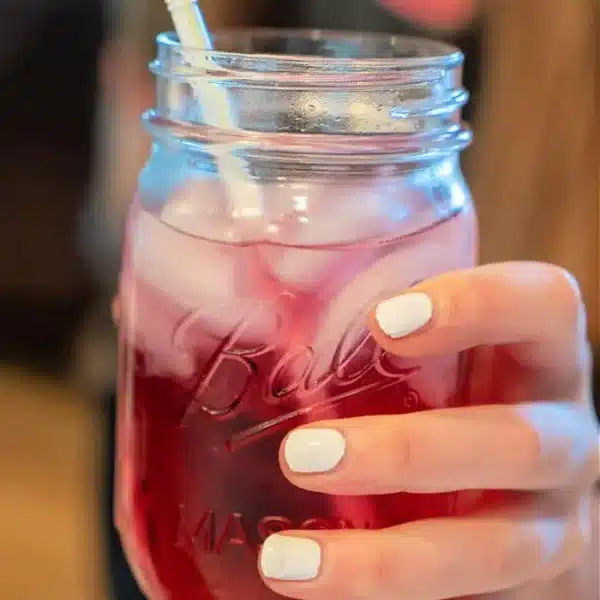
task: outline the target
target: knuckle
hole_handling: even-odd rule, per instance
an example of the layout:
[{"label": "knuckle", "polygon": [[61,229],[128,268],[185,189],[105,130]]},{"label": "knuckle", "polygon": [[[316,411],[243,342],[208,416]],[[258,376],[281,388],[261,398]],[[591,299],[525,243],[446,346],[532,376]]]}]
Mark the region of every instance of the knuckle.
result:
[{"label": "knuckle", "polygon": [[499,588],[516,586],[526,581],[531,575],[533,558],[536,554],[536,549],[533,540],[526,541],[520,533],[515,535],[519,535],[519,539],[515,539],[516,536],[506,537],[497,544],[489,544],[486,549],[482,547],[483,557],[483,566],[487,575],[487,579]]},{"label": "knuckle", "polygon": [[412,429],[406,428],[401,432],[399,432],[395,441],[395,452],[390,456],[391,464],[391,471],[390,476],[401,482],[402,488],[407,491],[417,486],[419,482],[420,476],[422,470],[419,457],[424,455],[419,451],[420,441],[418,431]]},{"label": "knuckle", "polygon": [[565,530],[563,538],[559,548],[549,557],[547,564],[543,564],[541,576],[544,579],[553,579],[570,570],[581,562],[582,558],[591,550],[593,551],[592,544],[589,533],[589,523],[585,523],[581,515],[577,515],[564,524]]},{"label": "knuckle", "polygon": [[589,550],[593,550],[589,537],[585,529],[577,525],[572,528],[560,560],[556,564],[560,572],[566,572],[581,562],[581,560]]},{"label": "knuckle", "polygon": [[403,570],[396,557],[393,553],[380,553],[374,557],[373,563],[371,564],[369,582],[365,591],[365,598],[378,598],[401,597],[405,594],[406,586],[402,576]]},{"label": "knuckle", "polygon": [[473,274],[469,274],[464,276],[453,285],[448,287],[445,297],[444,306],[444,322],[453,327],[467,326],[474,322],[479,322],[484,313],[488,296],[487,287],[478,277]]},{"label": "knuckle", "polygon": [[[520,463],[525,474],[530,478],[535,477],[536,480],[546,475],[549,470],[549,461],[542,435],[531,423],[524,419],[518,421],[517,427],[521,430],[518,437],[521,439],[521,458]],[[552,462],[556,463],[556,454]]]},{"label": "knuckle", "polygon": [[453,287],[445,293],[443,305],[443,320],[444,324],[450,324],[455,325],[463,322],[466,316],[466,311],[463,306],[463,298],[464,294],[461,292],[461,288]]},{"label": "knuckle", "polygon": [[476,329],[479,338],[493,321],[490,317],[495,315],[498,310],[498,297],[496,288],[485,272],[474,270],[452,280],[452,285],[448,285],[444,295],[442,324],[448,328],[448,334],[452,335],[459,331],[466,332]]},{"label": "knuckle", "polygon": [[582,292],[576,277],[568,270],[558,266],[553,265],[549,265],[550,272],[554,290],[560,302],[563,313],[565,317],[575,321],[579,320],[583,311],[583,303]]},{"label": "knuckle", "polygon": [[574,479],[582,484],[586,488],[595,484],[600,474],[600,439],[597,425],[593,416],[586,412],[580,415],[582,421],[577,438],[572,441],[572,445],[569,457],[574,465]]},{"label": "knuckle", "polygon": [[[524,410],[520,411],[521,416],[515,424],[519,431],[514,438],[520,440],[519,464],[523,474],[529,481],[536,482],[536,487],[555,487],[572,486],[581,480],[584,484],[592,483],[598,467],[597,453],[598,449],[597,430],[588,413],[576,406],[559,403],[546,406],[531,406],[529,412]],[[546,419],[540,424],[542,411]]]}]

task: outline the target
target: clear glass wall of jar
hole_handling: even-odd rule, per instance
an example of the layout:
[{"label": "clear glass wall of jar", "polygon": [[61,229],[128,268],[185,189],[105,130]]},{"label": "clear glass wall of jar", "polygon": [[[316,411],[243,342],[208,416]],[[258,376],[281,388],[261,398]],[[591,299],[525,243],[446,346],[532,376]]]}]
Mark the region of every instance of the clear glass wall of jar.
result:
[{"label": "clear glass wall of jar", "polygon": [[[121,287],[121,370],[119,428],[118,524],[132,565],[150,597],[180,600],[273,599],[260,580],[255,562],[261,542],[272,532],[292,528],[379,528],[419,518],[458,513],[467,501],[459,495],[332,498],[295,489],[285,480],[278,465],[278,448],[287,431],[309,421],[375,414],[400,413],[466,403],[467,355],[410,360],[384,355],[365,329],[367,310],[382,293],[402,290],[425,278],[474,264],[476,251],[476,220],[458,158],[471,139],[459,116],[467,96],[461,85],[462,54],[445,45],[413,38],[347,33],[253,30],[217,34],[215,52],[181,48],[172,34],[159,36],[158,57],[151,67],[157,79],[157,106],[143,118],[155,141],[130,212]],[[217,97],[227,106],[227,118],[217,116]],[[212,98],[203,112],[199,100]]]}]

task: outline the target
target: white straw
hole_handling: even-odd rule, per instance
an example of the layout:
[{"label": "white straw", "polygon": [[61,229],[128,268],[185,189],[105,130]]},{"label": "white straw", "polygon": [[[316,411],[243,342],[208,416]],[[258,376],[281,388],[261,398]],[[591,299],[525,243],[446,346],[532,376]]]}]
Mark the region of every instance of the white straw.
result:
[{"label": "white straw", "polygon": [[[194,52],[194,50],[212,50],[212,42],[197,0],[164,0],[171,16],[182,47],[189,50],[184,59],[193,67],[207,69],[215,65],[201,52]],[[263,213],[262,197],[258,186],[251,181],[244,168],[243,161],[229,152],[214,152],[216,164],[226,186],[236,218],[249,218],[259,216]],[[212,126],[232,130],[237,127],[226,90],[209,84],[196,82],[193,86],[195,95],[202,105],[205,121]]]}]

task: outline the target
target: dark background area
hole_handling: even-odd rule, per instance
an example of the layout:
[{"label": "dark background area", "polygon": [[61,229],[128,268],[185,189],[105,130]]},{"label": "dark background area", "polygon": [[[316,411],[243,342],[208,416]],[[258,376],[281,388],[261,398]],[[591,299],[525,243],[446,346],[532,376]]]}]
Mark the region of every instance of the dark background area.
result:
[{"label": "dark background area", "polygon": [[0,2],[0,30],[9,34],[0,36],[0,128],[2,135],[0,170],[0,320],[0,361],[24,362],[44,371],[63,371],[68,363],[71,343],[92,290],[78,251],[78,217],[88,186],[92,161],[94,115],[96,110],[98,57],[105,37],[102,0],[69,1],[63,0],[10,2]]}]

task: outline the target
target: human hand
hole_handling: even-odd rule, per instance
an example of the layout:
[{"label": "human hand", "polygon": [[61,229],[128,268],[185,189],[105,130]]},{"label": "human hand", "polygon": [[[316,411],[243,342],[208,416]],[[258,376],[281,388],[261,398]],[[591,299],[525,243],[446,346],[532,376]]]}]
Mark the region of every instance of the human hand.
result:
[{"label": "human hand", "polygon": [[[316,423],[290,433],[282,445],[279,462],[286,477],[299,488],[330,494],[432,493],[463,490],[506,490],[507,502],[500,507],[462,517],[413,522],[381,531],[302,531],[273,535],[263,545],[259,562],[266,585],[285,597],[312,600],[438,600],[475,595],[479,598],[549,600],[554,580],[578,564],[589,541],[591,486],[598,473],[598,435],[592,409],[590,383],[591,357],[585,334],[585,314],[576,284],[562,269],[538,263],[506,263],[446,274],[422,283],[377,308],[371,316],[372,335],[386,351],[407,357],[447,354],[473,349],[472,399],[476,406],[393,416],[372,417]],[[324,472],[308,472],[325,457],[336,467]]]}]

